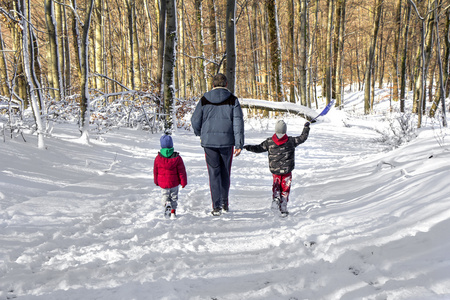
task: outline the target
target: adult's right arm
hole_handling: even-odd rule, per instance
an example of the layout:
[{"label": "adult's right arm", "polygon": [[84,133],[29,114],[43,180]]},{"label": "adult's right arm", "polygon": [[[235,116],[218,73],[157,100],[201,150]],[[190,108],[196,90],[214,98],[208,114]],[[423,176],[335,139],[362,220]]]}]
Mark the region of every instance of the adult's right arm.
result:
[{"label": "adult's right arm", "polygon": [[194,133],[196,136],[200,136],[201,134],[202,123],[203,113],[202,107],[201,100],[199,100],[193,114],[191,118],[191,124],[194,131]]}]

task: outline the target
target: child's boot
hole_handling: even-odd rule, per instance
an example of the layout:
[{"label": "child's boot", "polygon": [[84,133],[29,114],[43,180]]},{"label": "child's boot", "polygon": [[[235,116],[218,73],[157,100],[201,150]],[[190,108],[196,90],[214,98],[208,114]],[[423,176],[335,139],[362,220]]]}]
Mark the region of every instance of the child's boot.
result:
[{"label": "child's boot", "polygon": [[273,200],[271,206],[271,210],[275,212],[280,211],[280,199],[278,198],[273,198]]},{"label": "child's boot", "polygon": [[290,213],[287,210],[287,203],[286,199],[282,199],[282,200],[279,207],[281,214],[281,216],[285,217],[286,216]]},{"label": "child's boot", "polygon": [[176,219],[176,213],[175,209],[171,209],[170,218],[171,219]]},{"label": "child's boot", "polygon": [[171,216],[172,206],[170,201],[167,201],[165,204],[165,213],[164,213],[166,218],[172,217]]}]

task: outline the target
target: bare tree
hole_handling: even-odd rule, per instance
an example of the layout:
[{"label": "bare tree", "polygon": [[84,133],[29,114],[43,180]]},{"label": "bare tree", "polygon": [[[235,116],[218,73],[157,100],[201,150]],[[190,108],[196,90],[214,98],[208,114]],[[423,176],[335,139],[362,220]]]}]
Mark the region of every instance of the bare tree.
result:
[{"label": "bare tree", "polygon": [[335,72],[334,88],[335,92],[336,106],[339,107],[343,104],[342,99],[342,91],[341,89],[343,85],[342,71],[343,65],[344,38],[345,34],[345,20],[346,4],[346,0],[337,0],[336,11],[336,19],[335,26],[338,28],[335,28],[335,54],[334,52],[335,60],[335,68],[334,72]]},{"label": "bare tree", "polygon": [[[92,23],[93,31],[93,57],[94,65],[93,63],[94,73],[100,74],[104,74],[103,64],[104,58],[103,31],[104,26],[103,17],[104,6],[102,0],[95,0],[93,15],[93,25]],[[104,80],[100,75],[95,78],[95,88],[98,90],[103,91],[104,87]]]},{"label": "bare tree", "polygon": [[197,33],[197,46],[198,44],[197,53],[197,63],[198,75],[200,86],[200,94],[204,93],[207,89],[206,82],[206,74],[205,57],[205,53],[204,49],[205,47],[204,43],[203,12],[203,0],[195,0],[195,11],[196,15]]},{"label": "bare tree", "polygon": [[328,105],[331,102],[332,94],[332,76],[333,56],[332,49],[333,51],[332,44],[332,31],[334,15],[334,10],[335,0],[330,0],[332,1],[328,1],[328,13],[327,32],[326,53],[325,57],[326,81],[324,85],[325,87],[325,93]]},{"label": "bare tree", "polygon": [[299,51],[300,49],[299,58],[299,88],[301,104],[305,106],[309,105],[308,104],[307,93],[307,81],[308,59],[308,23],[308,0],[299,0],[300,16],[300,27],[299,25],[300,34]]},{"label": "bare tree", "polygon": [[10,93],[9,80],[7,64],[5,53],[5,50],[3,38],[1,24],[0,25],[0,89],[1,95],[5,96],[6,97],[10,97]]},{"label": "bare tree", "polygon": [[399,45],[401,37],[401,22],[402,4],[402,0],[396,0],[395,20],[394,29],[394,34],[393,53],[392,57],[393,73],[393,100],[398,102],[399,96],[399,60],[400,54],[399,49]]},{"label": "bare tree", "polygon": [[131,85],[133,90],[140,89],[141,85],[141,71],[140,67],[139,42],[137,32],[136,9],[136,0],[125,0],[127,9],[128,25],[129,34],[130,64],[129,66],[130,70],[129,72],[130,74]]},{"label": "bare tree", "polygon": [[411,15],[411,6],[407,4],[405,16],[406,17],[402,31],[403,47],[401,58],[400,77],[400,111],[405,113],[406,84],[406,78],[407,72],[406,68],[407,54],[409,38],[409,26]]},{"label": "bare tree", "polygon": [[40,90],[40,86],[36,85],[36,81],[32,78],[36,75],[33,72],[33,53],[29,53],[34,51],[34,45],[30,42],[31,38],[32,25],[31,23],[30,0],[19,0],[19,10],[23,14],[20,22],[22,29],[22,39],[23,49],[22,54],[27,88],[35,120],[38,139],[38,149],[45,149],[44,136],[45,128],[41,116],[41,112],[37,98],[35,93]]},{"label": "bare tree", "polygon": [[434,117],[435,113],[440,102],[442,103],[442,123],[444,127],[447,127],[446,112],[445,102],[446,94],[446,83],[448,79],[448,69],[450,56],[450,52],[449,48],[450,44],[450,5],[447,9],[446,14],[447,17],[445,35],[445,45],[444,64],[442,61],[440,50],[439,23],[439,14],[438,7],[440,7],[437,0],[435,2],[435,11],[436,19],[435,17],[436,35],[437,51],[439,70],[439,90],[430,110],[430,116]]},{"label": "bare tree", "polygon": [[374,20],[371,39],[370,44],[368,49],[368,53],[366,66],[365,79],[364,90],[365,88],[364,99],[364,113],[368,115],[372,108],[372,104],[370,95],[371,89],[371,83],[374,59],[378,33],[380,20],[381,18],[382,6],[383,0],[375,0],[375,11]]},{"label": "bare tree", "polygon": [[50,71],[49,78],[49,82],[51,90],[51,95],[56,99],[60,99],[63,97],[62,86],[61,65],[60,60],[59,43],[57,27],[57,22],[55,14],[54,0],[44,0],[46,21],[48,33],[49,43],[49,49],[48,54]]},{"label": "bare tree", "polygon": [[[78,26],[82,28],[82,37],[76,36],[75,40],[79,41],[78,47],[79,47],[80,58],[81,76],[80,80],[81,92],[80,112],[81,116],[80,128],[82,139],[83,137],[87,143],[89,140],[89,136],[88,134],[90,118],[90,105],[89,82],[89,35],[95,0],[90,0],[89,9],[86,14],[84,23]],[[72,0],[72,7],[75,14],[77,14],[77,5],[76,0]],[[81,23],[81,20],[77,15],[76,20]]]},{"label": "bare tree", "polygon": [[272,86],[272,97],[275,101],[280,102],[284,100],[284,91],[282,83],[282,56],[280,44],[279,26],[278,19],[278,13],[277,9],[276,0],[266,0],[267,11],[268,15],[269,37],[270,53],[270,57],[272,74],[271,78]]},{"label": "bare tree", "polygon": [[295,34],[294,25],[295,27],[295,11],[294,6],[295,8],[294,0],[287,0],[288,10],[288,22],[287,27],[288,25],[287,41],[288,49],[287,51],[288,61],[286,65],[286,74],[287,84],[289,88],[289,98],[290,102],[294,103],[296,102],[295,95],[295,55],[296,51]]},{"label": "bare tree", "polygon": [[[156,79],[157,85],[161,88],[163,83],[163,71],[165,43],[166,33],[165,34],[166,26],[166,0],[159,0],[159,12],[158,35],[158,64],[156,74]],[[163,92],[162,90],[159,92]]]},{"label": "bare tree", "polygon": [[173,109],[175,92],[174,75],[174,71],[176,59],[177,33],[177,13],[176,0],[166,0],[166,9],[167,24],[165,32],[166,32],[164,58],[164,111],[166,116],[165,123],[165,129],[172,129],[174,125],[173,114]]},{"label": "bare tree", "polygon": [[228,89],[233,93],[235,92],[236,80],[236,54],[235,27],[236,21],[235,17],[236,7],[236,0],[227,0],[226,19],[226,74],[228,81]]}]

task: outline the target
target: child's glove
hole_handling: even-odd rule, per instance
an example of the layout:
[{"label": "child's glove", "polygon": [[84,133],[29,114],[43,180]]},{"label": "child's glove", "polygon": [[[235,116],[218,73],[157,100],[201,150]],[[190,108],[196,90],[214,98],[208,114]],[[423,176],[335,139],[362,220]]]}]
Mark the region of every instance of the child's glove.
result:
[{"label": "child's glove", "polygon": [[244,145],[243,148],[248,151],[250,146],[248,145]]},{"label": "child's glove", "polygon": [[310,122],[306,122],[304,125],[304,127],[309,127],[310,126]]}]

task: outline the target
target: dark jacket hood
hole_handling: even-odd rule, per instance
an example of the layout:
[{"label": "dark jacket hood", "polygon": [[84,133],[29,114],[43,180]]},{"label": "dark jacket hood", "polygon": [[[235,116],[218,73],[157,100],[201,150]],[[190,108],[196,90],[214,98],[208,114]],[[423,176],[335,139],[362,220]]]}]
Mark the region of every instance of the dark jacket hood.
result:
[{"label": "dark jacket hood", "polygon": [[226,100],[231,96],[231,92],[227,89],[223,87],[216,87],[209,91],[204,94],[204,96],[209,102],[214,103],[220,103]]}]

